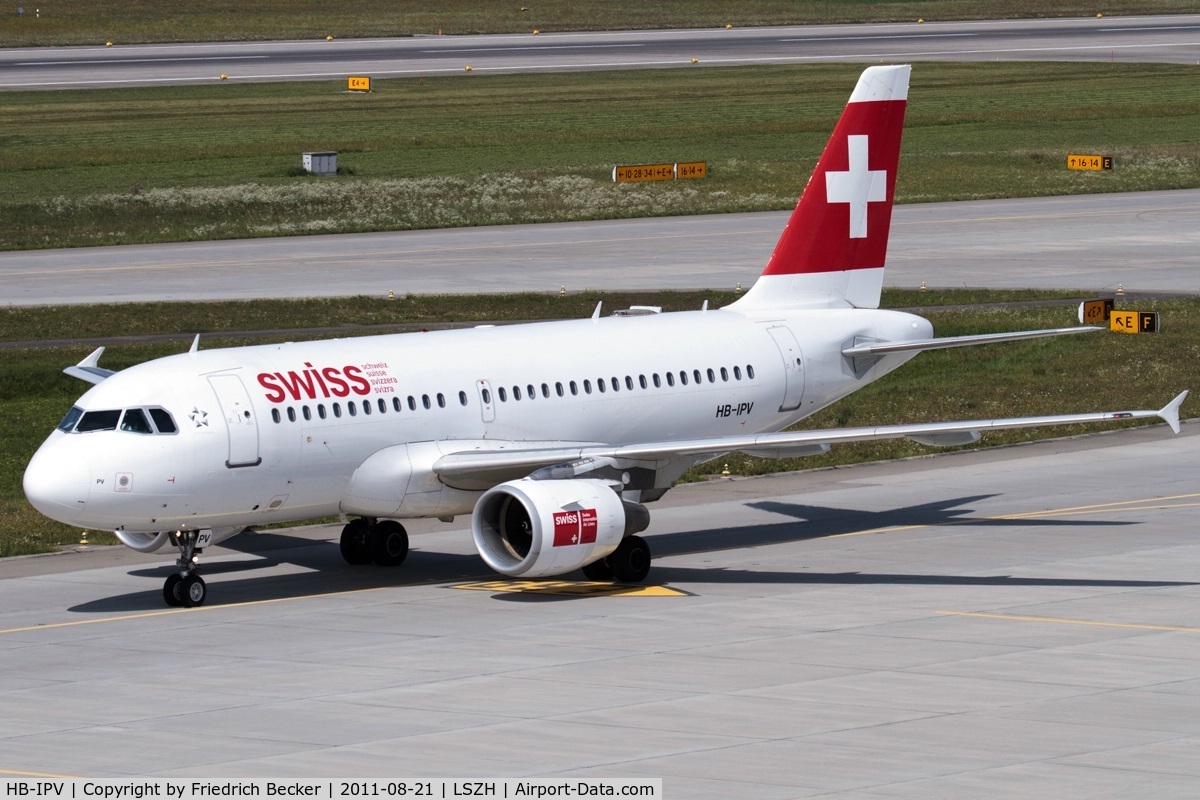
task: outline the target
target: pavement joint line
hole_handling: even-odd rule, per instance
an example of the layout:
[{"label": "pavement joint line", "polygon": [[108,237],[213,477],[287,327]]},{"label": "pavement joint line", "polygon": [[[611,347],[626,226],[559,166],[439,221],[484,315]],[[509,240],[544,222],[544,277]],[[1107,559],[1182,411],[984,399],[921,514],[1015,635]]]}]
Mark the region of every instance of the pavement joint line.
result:
[{"label": "pavement joint line", "polygon": [[433,581],[345,590],[231,603],[199,606],[190,608],[175,608],[142,613],[26,626],[0,630],[0,635],[73,627],[93,624],[115,622],[195,612],[202,612],[287,602],[307,599],[336,597],[412,586],[435,585],[445,581]]},{"label": "pavement joint line", "polygon": [[1137,623],[1125,623],[1065,618],[1061,618],[977,612],[953,611],[939,610],[936,614],[944,616],[953,616],[1012,621],[1032,622],[1065,625],[1073,625],[1159,631],[1200,633],[1200,628],[1192,627],[1156,625]]},{"label": "pavement joint line", "polygon": [[[1041,518],[1062,514],[1089,515],[1121,510],[1140,511],[1195,507],[1200,506],[1200,502],[1188,503],[1171,503],[1166,501],[1200,498],[1200,493],[1191,493],[1177,496],[1120,501],[1110,503],[1034,511],[983,517],[976,517],[940,522],[888,527],[837,534],[826,538],[838,538],[932,528],[966,525],[997,521]],[[1147,503],[1154,503],[1154,505],[1141,505]]]},{"label": "pavement joint line", "polygon": [[6,775],[24,777],[47,778],[52,778],[68,780],[84,780],[78,776],[36,772],[32,771],[14,770],[0,769],[0,775]]}]

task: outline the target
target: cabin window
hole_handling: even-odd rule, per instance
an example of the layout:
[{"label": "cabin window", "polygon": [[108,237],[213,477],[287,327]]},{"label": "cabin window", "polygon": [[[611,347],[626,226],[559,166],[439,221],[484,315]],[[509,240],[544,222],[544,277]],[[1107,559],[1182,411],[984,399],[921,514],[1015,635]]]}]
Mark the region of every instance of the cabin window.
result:
[{"label": "cabin window", "polygon": [[295,422],[296,418],[295,407],[288,407],[286,410],[287,417],[290,422]]},{"label": "cabin window", "polygon": [[648,389],[648,383],[645,375],[639,375],[639,384],[642,389]]},{"label": "cabin window", "polygon": [[489,389],[483,388],[481,393],[482,399],[485,404],[491,404],[491,394]]},{"label": "cabin window", "polygon": [[555,386],[556,392],[559,397],[565,397],[564,387],[561,382],[556,382]]},{"label": "cabin window", "polygon": [[415,397],[410,395],[407,399],[408,406],[411,411],[417,411],[417,405]]},{"label": "cabin window", "polygon": [[422,395],[422,403],[423,407],[427,410],[431,409],[432,407],[431,401],[429,395]]},{"label": "cabin window", "polygon": [[548,384],[542,382],[541,386],[542,394],[543,398],[550,398],[550,392]]},{"label": "cabin window", "polygon": [[742,376],[740,367],[736,366],[733,369],[734,376],[736,380],[741,380]]},{"label": "cabin window", "polygon": [[585,394],[591,394],[592,390],[590,380],[585,379],[583,382],[583,386]]},{"label": "cabin window", "polygon": [[115,430],[121,414],[121,410],[101,410],[84,412],[76,427],[76,432],[89,432],[109,430]]},{"label": "cabin window", "polygon": [[340,403],[334,402],[332,405],[332,411],[335,418],[341,418],[342,414]]},{"label": "cabin window", "polygon": [[576,381],[569,381],[569,387],[571,395],[576,396],[578,393],[578,387]]},{"label": "cabin window", "polygon": [[514,401],[519,401],[522,399],[521,388],[518,386],[512,386],[512,394]]},{"label": "cabin window", "polygon": [[633,377],[626,375],[625,380],[626,388],[632,391],[634,388]]},{"label": "cabin window", "polygon": [[392,401],[393,410],[398,413],[402,411],[403,406],[401,400],[398,396],[393,396]]},{"label": "cabin window", "polygon": [[707,373],[708,383],[715,383],[715,374],[713,368],[708,368]]},{"label": "cabin window", "polygon": [[693,373],[694,382],[697,384],[701,384],[703,382],[703,378],[699,370],[694,370]]},{"label": "cabin window", "polygon": [[606,393],[606,380],[602,378],[597,380],[597,387],[600,393]]},{"label": "cabin window", "polygon": [[353,417],[357,415],[357,405],[353,402],[348,402],[346,408],[347,412],[350,417]]},{"label": "cabin window", "polygon": [[460,401],[460,405],[467,406],[468,402],[468,398],[466,392],[459,390],[458,396]]},{"label": "cabin window", "polygon": [[724,367],[720,368],[721,379],[726,382],[729,380],[728,373],[727,369]]},{"label": "cabin window", "polygon": [[537,394],[534,385],[530,384],[531,385],[527,385],[527,398],[531,400],[536,398]]},{"label": "cabin window", "polygon": [[680,371],[679,376],[681,385],[687,386],[688,382],[688,375],[686,371]]},{"label": "cabin window", "polygon": [[378,398],[377,403],[378,409],[380,413],[386,413],[387,409],[387,404],[385,398]]},{"label": "cabin window", "polygon": [[306,404],[301,410],[303,418],[307,421],[312,420],[311,410]]},{"label": "cabin window", "polygon": [[362,406],[364,415],[369,415],[372,413],[372,409],[371,402],[365,399],[362,402]]},{"label": "cabin window", "polygon": [[278,408],[272,408],[271,413],[272,419],[276,424],[281,423],[281,417],[280,412]]},{"label": "cabin window", "polygon": [[445,397],[443,393],[437,393],[436,398],[438,407],[444,409],[446,406],[446,401]]},{"label": "cabin window", "polygon": [[752,380],[753,380],[755,376],[754,374],[754,370],[752,365],[747,365],[746,370],[747,377]]},{"label": "cabin window", "polygon": [[164,408],[150,408],[148,411],[155,426],[160,434],[172,434],[177,433],[178,429],[174,422],[173,417]]},{"label": "cabin window", "polygon": [[318,404],[317,409],[318,417],[323,420],[327,418],[327,412],[325,406],[322,404]]},{"label": "cabin window", "polygon": [[672,388],[675,384],[674,374],[669,372],[665,374],[667,385]]},{"label": "cabin window", "polygon": [[503,387],[498,387],[498,395],[501,402],[507,402],[507,390]]},{"label": "cabin window", "polygon": [[614,392],[619,391],[620,387],[620,382],[618,378],[614,376],[610,380],[612,389]]},{"label": "cabin window", "polygon": [[653,384],[655,388],[661,388],[662,385],[660,377],[658,373],[653,373],[652,378]]}]

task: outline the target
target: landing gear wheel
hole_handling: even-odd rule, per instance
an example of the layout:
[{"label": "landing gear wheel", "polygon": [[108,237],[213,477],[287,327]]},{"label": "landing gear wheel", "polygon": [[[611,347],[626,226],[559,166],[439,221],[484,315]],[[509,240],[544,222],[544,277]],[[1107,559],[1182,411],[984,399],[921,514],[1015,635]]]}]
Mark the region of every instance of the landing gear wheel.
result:
[{"label": "landing gear wheel", "polygon": [[340,551],[342,556],[347,563],[353,565],[363,565],[371,563],[373,556],[371,542],[371,526],[366,519],[359,518],[351,521],[343,528],[340,540]]},{"label": "landing gear wheel", "polygon": [[405,560],[409,547],[408,533],[400,523],[390,520],[384,520],[376,523],[371,541],[371,548],[374,562],[379,566],[390,567],[399,565]]},{"label": "landing gear wheel", "polygon": [[623,583],[638,583],[644,580],[650,571],[651,557],[649,546],[644,539],[635,535],[624,538],[617,549],[605,559],[606,564],[611,568],[616,581]]},{"label": "landing gear wheel", "polygon": [[183,605],[183,599],[180,592],[181,584],[183,580],[183,576],[178,573],[173,573],[167,577],[164,584],[163,591],[163,597],[166,604],[172,607],[179,607]]},{"label": "landing gear wheel", "polygon": [[600,582],[611,582],[614,578],[614,573],[612,568],[608,565],[607,560],[603,558],[582,567],[582,571],[584,575],[589,581]]},{"label": "landing gear wheel", "polygon": [[181,604],[185,607],[197,607],[204,604],[206,597],[206,584],[200,576],[193,574],[182,579],[179,585],[178,592],[181,600]]}]

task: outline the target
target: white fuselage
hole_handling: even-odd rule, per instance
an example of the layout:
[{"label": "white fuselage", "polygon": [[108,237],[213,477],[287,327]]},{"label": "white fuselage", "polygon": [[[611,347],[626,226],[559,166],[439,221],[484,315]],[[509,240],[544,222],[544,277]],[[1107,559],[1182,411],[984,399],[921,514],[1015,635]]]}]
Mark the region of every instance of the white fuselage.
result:
[{"label": "white fuselage", "polygon": [[[176,433],[138,432],[116,429],[51,434],[26,472],[26,491],[43,513],[69,524],[102,529],[151,532],[203,528],[226,529],[354,512],[343,504],[352,475],[373,453],[402,443],[429,443],[433,454],[453,453],[456,442],[635,443],[780,430],[901,365],[911,354],[889,356],[858,376],[841,349],[862,342],[927,338],[932,330],[924,319],[896,311],[842,309],[778,312],[759,318],[723,310],[617,317],[197,351],[151,361],[116,373],[91,389],[76,404],[84,411],[162,408],[174,418]],[[433,506],[413,506],[392,516],[449,516],[468,512],[479,492],[457,492]]]}]

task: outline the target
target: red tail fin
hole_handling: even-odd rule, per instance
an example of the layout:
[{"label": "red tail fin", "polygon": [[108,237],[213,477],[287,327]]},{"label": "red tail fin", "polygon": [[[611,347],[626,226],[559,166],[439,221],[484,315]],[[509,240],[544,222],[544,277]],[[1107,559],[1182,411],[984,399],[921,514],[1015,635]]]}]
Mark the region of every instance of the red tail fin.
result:
[{"label": "red tail fin", "polygon": [[893,201],[909,78],[910,66],[871,67],[864,71],[762,275],[750,292],[735,304],[738,308],[828,306],[878,307]]}]

